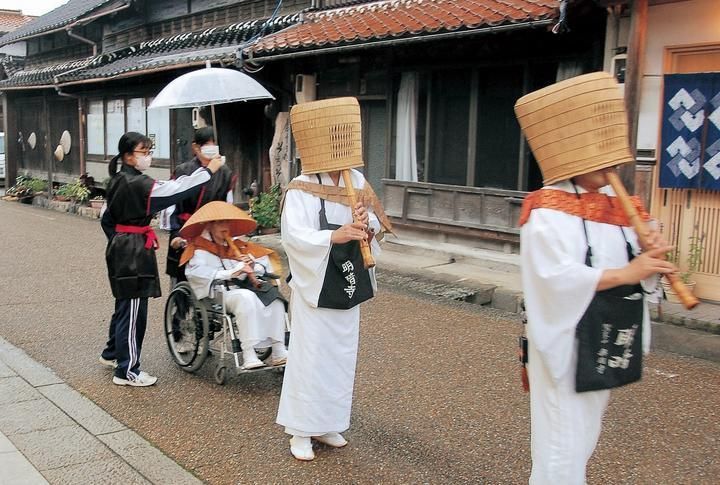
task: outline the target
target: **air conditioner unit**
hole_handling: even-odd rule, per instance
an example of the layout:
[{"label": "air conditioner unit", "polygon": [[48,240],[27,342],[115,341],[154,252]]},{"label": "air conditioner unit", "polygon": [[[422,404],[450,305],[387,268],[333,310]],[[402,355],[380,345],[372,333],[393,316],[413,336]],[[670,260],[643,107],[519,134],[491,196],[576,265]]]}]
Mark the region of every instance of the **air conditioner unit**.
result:
[{"label": "air conditioner unit", "polygon": [[316,100],[316,76],[308,74],[297,74],[295,78],[295,96],[297,104]]},{"label": "air conditioner unit", "polygon": [[625,80],[627,59],[627,54],[618,54],[613,57],[611,63],[611,73],[615,76],[617,80],[620,84],[624,84]]},{"label": "air conditioner unit", "polygon": [[202,128],[206,126],[206,123],[200,112],[201,108],[197,107],[192,109],[192,125],[194,129]]}]

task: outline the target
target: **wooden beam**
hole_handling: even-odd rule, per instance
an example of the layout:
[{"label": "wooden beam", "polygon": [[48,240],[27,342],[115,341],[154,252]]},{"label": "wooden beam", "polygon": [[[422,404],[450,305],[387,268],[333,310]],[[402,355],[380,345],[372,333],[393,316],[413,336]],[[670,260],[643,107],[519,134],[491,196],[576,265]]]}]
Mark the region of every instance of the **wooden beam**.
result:
[{"label": "wooden beam", "polygon": [[[626,110],[628,114],[630,147],[635,159],[637,150],[637,136],[641,94],[641,86],[643,74],[643,64],[645,55],[646,45],[648,10],[648,0],[632,0],[631,9],[631,24],[628,45],[628,52],[625,81],[625,98]],[[620,170],[620,177],[630,193],[634,192],[635,182],[635,162],[623,164]]]}]

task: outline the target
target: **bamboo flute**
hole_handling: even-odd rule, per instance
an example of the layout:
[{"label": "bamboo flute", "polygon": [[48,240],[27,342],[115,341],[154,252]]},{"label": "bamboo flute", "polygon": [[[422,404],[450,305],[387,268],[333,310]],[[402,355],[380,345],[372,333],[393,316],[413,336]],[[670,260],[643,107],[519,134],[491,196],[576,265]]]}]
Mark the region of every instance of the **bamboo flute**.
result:
[{"label": "bamboo flute", "polygon": [[[355,215],[355,207],[357,203],[357,197],[352,182],[350,170],[346,169],[341,171],[353,215],[354,222],[358,222],[358,221]],[[371,268],[375,266],[375,261],[370,249],[367,238],[360,241],[360,247],[365,269]]]},{"label": "bamboo flute", "polygon": [[[637,234],[641,245],[644,249],[649,246],[649,239],[650,231],[647,225],[641,218],[631,200],[630,197],[621,180],[615,171],[610,171],[606,174],[608,180],[621,204],[624,211],[628,217],[632,226]],[[687,309],[691,309],[698,305],[699,301],[689,290],[675,272],[664,275],[669,282],[683,304]]]}]

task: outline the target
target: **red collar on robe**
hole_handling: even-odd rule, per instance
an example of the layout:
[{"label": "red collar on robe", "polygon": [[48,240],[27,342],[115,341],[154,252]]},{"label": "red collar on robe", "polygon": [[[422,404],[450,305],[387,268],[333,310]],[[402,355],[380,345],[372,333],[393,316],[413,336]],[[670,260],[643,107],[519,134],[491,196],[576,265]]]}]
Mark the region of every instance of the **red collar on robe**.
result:
[{"label": "red collar on robe", "polygon": [[[533,209],[545,208],[559,211],[594,222],[630,227],[631,223],[624,212],[617,197],[601,193],[581,193],[579,199],[577,194],[555,189],[540,189],[527,195],[522,206],[519,222],[520,227],[527,222]],[[648,221],[650,218],[638,196],[632,196],[631,201],[643,220]]]}]

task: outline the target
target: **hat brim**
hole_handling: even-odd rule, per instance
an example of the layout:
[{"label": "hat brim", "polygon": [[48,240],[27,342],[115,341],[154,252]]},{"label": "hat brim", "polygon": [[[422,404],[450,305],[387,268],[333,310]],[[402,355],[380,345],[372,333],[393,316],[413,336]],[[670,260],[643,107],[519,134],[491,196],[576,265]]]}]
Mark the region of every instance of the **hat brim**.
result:
[{"label": "hat brim", "polygon": [[192,239],[202,234],[202,233],[208,223],[220,221],[226,221],[229,225],[230,236],[238,236],[246,234],[253,231],[257,226],[256,222],[248,213],[229,203],[221,201],[213,201],[203,206],[188,219],[180,230],[180,236],[186,239]]},{"label": "hat brim", "polygon": [[257,223],[253,220],[234,220],[220,219],[220,220],[200,222],[188,225],[187,223],[180,231],[180,236],[189,240],[194,238],[200,236],[207,226],[213,222],[219,222],[221,221],[229,223],[229,232],[232,237],[244,235],[250,233],[257,227]]}]

